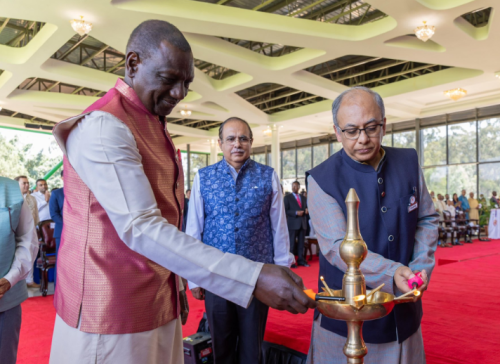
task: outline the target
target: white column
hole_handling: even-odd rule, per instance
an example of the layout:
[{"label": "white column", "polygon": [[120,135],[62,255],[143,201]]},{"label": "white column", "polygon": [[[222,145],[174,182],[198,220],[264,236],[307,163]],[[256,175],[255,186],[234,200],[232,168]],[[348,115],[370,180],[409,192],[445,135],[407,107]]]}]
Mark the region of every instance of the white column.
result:
[{"label": "white column", "polygon": [[217,155],[217,141],[213,139],[211,139],[210,142],[210,153],[209,164],[211,165],[217,163],[218,160]]},{"label": "white column", "polygon": [[279,127],[275,124],[271,127],[272,132],[271,151],[271,158],[272,166],[276,172],[279,178],[281,179],[280,153]]}]

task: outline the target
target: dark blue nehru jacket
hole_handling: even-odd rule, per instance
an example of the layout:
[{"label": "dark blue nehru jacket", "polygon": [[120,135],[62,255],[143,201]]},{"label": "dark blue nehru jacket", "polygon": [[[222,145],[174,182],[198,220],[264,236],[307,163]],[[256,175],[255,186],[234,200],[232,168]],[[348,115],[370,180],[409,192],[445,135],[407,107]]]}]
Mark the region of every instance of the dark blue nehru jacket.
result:
[{"label": "dark blue nehru jacket", "polygon": [[[412,149],[389,148],[384,146],[386,156],[377,172],[372,166],[353,161],[342,149],[306,174],[311,175],[324,192],[336,199],[347,217],[345,199],[350,188],[355,188],[360,200],[359,217],[361,233],[370,251],[381,255],[386,258],[407,266],[412,259],[418,218],[418,208],[409,211],[410,198],[414,196],[418,202],[419,174],[419,166],[416,151]],[[401,343],[417,331],[420,325],[422,314],[421,302],[396,305],[392,313],[382,319],[365,322],[363,329],[364,340],[368,343],[385,343],[397,340]],[[344,272],[329,263],[324,256],[320,253],[320,274],[333,289],[341,289]],[[347,337],[347,326],[345,322],[322,317],[321,327],[340,335]],[[319,290],[322,285],[319,280]]]}]

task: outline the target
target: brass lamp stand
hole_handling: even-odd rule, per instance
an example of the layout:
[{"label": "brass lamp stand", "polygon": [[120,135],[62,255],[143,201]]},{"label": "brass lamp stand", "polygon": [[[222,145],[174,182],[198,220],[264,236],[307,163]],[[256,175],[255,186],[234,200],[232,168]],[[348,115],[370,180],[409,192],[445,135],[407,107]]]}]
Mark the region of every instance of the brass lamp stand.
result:
[{"label": "brass lamp stand", "polygon": [[[343,351],[347,359],[347,364],[364,364],[364,357],[368,351],[364,342],[362,334],[363,322],[381,318],[389,314],[397,303],[411,302],[413,298],[394,301],[394,296],[388,293],[377,291],[367,299],[367,295],[365,279],[360,269],[361,264],[367,256],[368,249],[360,233],[358,215],[359,199],[354,189],[350,189],[346,199],[347,215],[347,233],[340,247],[340,256],[348,267],[343,279],[343,290],[332,290],[333,296],[340,297],[345,297],[345,301],[318,301],[318,310],[325,316],[329,318],[346,321],[348,328],[347,340]],[[319,295],[329,295],[324,292]]]}]

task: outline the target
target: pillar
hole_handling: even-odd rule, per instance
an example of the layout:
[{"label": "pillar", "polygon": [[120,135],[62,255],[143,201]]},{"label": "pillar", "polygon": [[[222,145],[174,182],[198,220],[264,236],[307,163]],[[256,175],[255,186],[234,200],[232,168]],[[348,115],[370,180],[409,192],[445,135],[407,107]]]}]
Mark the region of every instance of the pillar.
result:
[{"label": "pillar", "polygon": [[280,147],[279,132],[279,128],[275,123],[271,128],[272,132],[271,151],[271,158],[272,166],[276,172],[279,178],[281,179],[281,175],[280,154]]},{"label": "pillar", "polygon": [[209,164],[211,165],[217,163],[218,159],[217,158],[217,142],[215,139],[211,139],[210,142],[210,153]]}]

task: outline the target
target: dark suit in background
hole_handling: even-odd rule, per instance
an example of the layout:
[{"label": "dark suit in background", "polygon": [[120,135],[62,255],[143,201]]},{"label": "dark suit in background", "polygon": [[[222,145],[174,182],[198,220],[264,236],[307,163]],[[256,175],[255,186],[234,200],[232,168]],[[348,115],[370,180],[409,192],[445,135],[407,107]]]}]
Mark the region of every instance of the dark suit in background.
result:
[{"label": "dark suit in background", "polygon": [[[297,264],[302,265],[308,265],[304,257],[304,247],[305,235],[307,228],[307,217],[305,213],[307,206],[307,200],[305,197],[298,194],[290,193],[284,197],[284,203],[290,240],[290,252],[294,255],[295,241],[298,236],[298,244],[297,249],[298,257]],[[296,211],[304,211],[304,216],[298,216]],[[301,205],[300,207],[296,196],[300,197]]]},{"label": "dark suit in background", "polygon": [[183,214],[182,231],[184,232],[186,231],[187,221],[189,204],[189,200],[190,199],[186,198],[184,200],[184,210]]},{"label": "dark suit in background", "polygon": [[[59,188],[61,189],[53,190],[49,202],[49,209],[51,218],[55,223],[54,235],[53,236],[56,240],[56,257],[57,257],[60,244],[61,235],[63,227],[63,212],[64,196],[64,192],[63,188]],[[56,264],[54,279],[54,283],[56,282],[57,272],[57,262]]]}]

